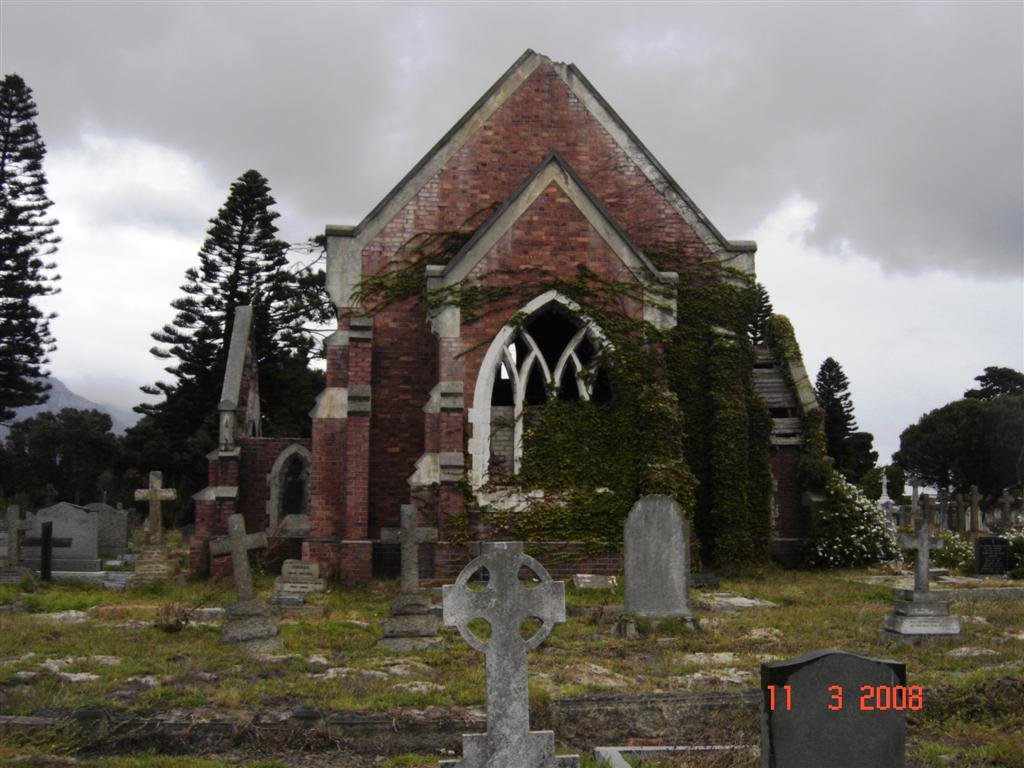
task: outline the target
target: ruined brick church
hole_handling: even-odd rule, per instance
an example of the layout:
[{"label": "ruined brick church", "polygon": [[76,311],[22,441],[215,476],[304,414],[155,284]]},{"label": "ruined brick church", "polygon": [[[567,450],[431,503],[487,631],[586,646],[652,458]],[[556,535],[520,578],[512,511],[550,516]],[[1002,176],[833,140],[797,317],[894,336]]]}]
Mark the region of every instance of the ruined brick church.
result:
[{"label": "ruined brick church", "polygon": [[[526,298],[502,290],[533,269],[568,281],[583,268],[599,279],[633,285],[624,312],[664,330],[677,324],[674,290],[683,271],[708,262],[753,276],[755,243],[726,240],[578,69],[527,50],[367,216],[355,226],[327,226],[327,290],[339,316],[337,329],[326,341],[326,386],[311,412],[311,439],[261,437],[258,374],[252,359],[252,313],[242,307],[234,324],[220,408],[219,444],[209,457],[209,486],[195,496],[196,524],[190,552],[192,573],[210,572],[209,539],[225,531],[228,514],[243,513],[249,531],[266,530],[348,584],[395,571],[380,529],[398,526],[401,505],[414,503],[423,523],[438,527],[440,540],[420,559],[423,576],[448,577],[464,565],[473,546],[453,543],[449,528],[499,475],[513,487],[522,459],[523,409],[546,398],[594,401],[610,395],[587,369],[604,339],[603,330],[557,289]],[[817,406],[800,362],[780,363],[769,349],[761,349],[754,372],[755,387],[771,412],[772,554],[790,560],[808,533],[809,519],[796,473],[802,442],[801,415]],[[362,290],[368,278],[397,271],[422,254],[409,247],[426,233],[465,233],[444,257],[422,265],[429,301],[411,297],[368,307]],[[621,568],[616,552],[566,561],[568,570],[611,571]],[[455,286],[492,297],[488,312],[469,321]],[[669,265],[651,254],[675,254]],[[570,556],[575,542],[557,543]]]}]

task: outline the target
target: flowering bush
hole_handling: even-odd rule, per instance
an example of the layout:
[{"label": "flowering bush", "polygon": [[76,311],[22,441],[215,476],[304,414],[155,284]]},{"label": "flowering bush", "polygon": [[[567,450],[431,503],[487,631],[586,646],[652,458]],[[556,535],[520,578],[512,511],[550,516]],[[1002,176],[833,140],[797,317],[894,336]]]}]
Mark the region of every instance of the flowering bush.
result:
[{"label": "flowering bush", "polygon": [[864,565],[896,559],[900,553],[896,531],[887,519],[884,512],[858,489],[833,471],[827,483],[825,500],[820,514],[817,534],[810,547],[809,559],[812,564],[823,567],[834,568]]},{"label": "flowering bush", "polygon": [[931,557],[931,564],[935,567],[945,568],[966,573],[971,571],[974,567],[974,550],[971,542],[951,531],[943,531],[942,536],[944,544],[941,549],[932,550]]},{"label": "flowering bush", "polygon": [[1024,528],[1018,527],[1010,532],[1007,537],[1010,542],[1010,572],[1013,579],[1024,579]]}]

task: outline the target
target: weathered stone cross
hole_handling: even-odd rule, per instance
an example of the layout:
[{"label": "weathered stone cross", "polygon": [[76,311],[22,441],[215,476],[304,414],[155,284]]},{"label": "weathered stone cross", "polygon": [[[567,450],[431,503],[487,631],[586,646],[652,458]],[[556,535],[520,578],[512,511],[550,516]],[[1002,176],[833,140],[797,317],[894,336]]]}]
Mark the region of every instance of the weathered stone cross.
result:
[{"label": "weathered stone cross", "polygon": [[977,485],[971,485],[968,497],[971,507],[971,531],[978,534],[981,530],[981,523],[980,502],[983,497],[978,490]]},{"label": "weathered stone cross", "polygon": [[135,501],[149,501],[149,516],[147,520],[147,530],[154,543],[158,544],[163,543],[162,501],[171,501],[177,498],[175,489],[162,489],[162,472],[152,470],[149,474],[149,485],[147,489],[140,489],[135,491]]},{"label": "weathered stone cross", "polygon": [[1012,514],[1011,512],[1012,498],[1005,489],[998,501],[1001,511],[1001,521],[1002,525],[1007,526],[1012,525]]},{"label": "weathered stone cross", "polygon": [[18,505],[9,505],[6,510],[7,552],[8,565],[13,568],[20,564],[20,533],[31,529],[32,525],[30,521],[20,519],[20,509]]},{"label": "weathered stone cross", "polygon": [[438,540],[437,528],[427,527],[417,527],[418,511],[414,505],[401,505],[401,529],[387,528],[381,529],[381,541],[388,543],[401,543],[401,593],[410,594],[417,592],[419,588],[419,561],[418,552],[420,543],[432,543]]},{"label": "weathered stone cross", "polygon": [[930,549],[942,549],[945,541],[940,537],[931,537],[928,523],[918,519],[915,523],[916,536],[910,536],[906,534],[901,534],[901,549],[918,550],[915,564],[914,591],[918,593],[928,593],[929,587]]},{"label": "weathered stone cross", "polygon": [[[474,648],[486,654],[487,733],[464,736],[462,768],[517,768],[523,766],[534,768],[554,768],[554,737],[552,732],[531,732],[529,728],[529,710],[527,676],[527,651],[537,648],[548,636],[556,623],[565,622],[564,583],[552,581],[543,565],[522,552],[522,542],[486,542],[481,545],[481,554],[464,568],[454,584],[443,587],[443,616],[445,625],[457,627],[463,639]],[[483,618],[490,626],[490,639],[484,642],[468,626],[475,618]],[[471,590],[467,585],[471,576],[485,568],[488,575],[487,587],[480,591]],[[543,623],[528,641],[520,633],[521,624],[532,616]],[[529,589],[519,581],[519,572],[524,565],[541,580],[537,586]]]},{"label": "weathered stone cross", "polygon": [[213,556],[231,554],[237,602],[251,600],[256,596],[248,556],[248,550],[267,547],[267,538],[265,532],[246,534],[244,517],[240,514],[232,514],[228,520],[229,533],[227,537],[220,537],[210,540],[210,551]]}]

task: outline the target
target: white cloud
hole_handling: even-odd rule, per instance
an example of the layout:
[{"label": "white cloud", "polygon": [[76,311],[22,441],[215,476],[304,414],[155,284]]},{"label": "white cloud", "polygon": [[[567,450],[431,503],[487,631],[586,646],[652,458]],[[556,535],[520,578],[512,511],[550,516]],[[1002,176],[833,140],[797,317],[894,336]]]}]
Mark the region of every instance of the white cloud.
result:
[{"label": "white cloud", "polygon": [[851,383],[851,391],[859,428],[873,433],[882,464],[899,448],[899,433],[926,412],[961,397],[987,365],[1002,365],[1024,370],[1024,320],[1021,313],[1022,284],[1016,279],[988,280],[935,271],[915,276],[887,273],[876,261],[843,246],[838,256],[828,255],[808,241],[815,228],[818,206],[797,194],[768,215],[751,235],[758,243],[758,278],[769,290],[775,311],[792,319],[812,381],[822,361],[830,355],[841,364]]},{"label": "white cloud", "polygon": [[176,297],[186,269],[196,263],[196,255],[204,237],[208,220],[222,202],[226,191],[211,180],[199,163],[180,151],[136,138],[105,135],[96,129],[81,132],[78,143],[50,153],[47,158],[48,187],[63,240],[56,257],[62,292],[45,303],[60,315],[50,326],[58,344],[49,369],[75,391],[96,401],[129,408],[145,397],[136,387],[167,377],[162,369],[165,364],[147,353],[153,342],[149,334],[173,319],[170,301]]}]

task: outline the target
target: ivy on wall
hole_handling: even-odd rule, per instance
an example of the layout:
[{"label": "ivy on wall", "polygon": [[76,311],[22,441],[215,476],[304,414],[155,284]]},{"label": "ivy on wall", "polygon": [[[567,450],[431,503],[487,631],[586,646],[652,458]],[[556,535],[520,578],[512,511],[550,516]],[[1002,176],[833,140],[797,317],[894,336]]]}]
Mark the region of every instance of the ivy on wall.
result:
[{"label": "ivy on wall", "polygon": [[[619,547],[627,514],[639,495],[658,493],[673,495],[690,514],[695,535],[695,562],[725,568],[766,560],[769,550],[771,479],[769,459],[771,420],[766,406],[753,389],[753,350],[748,334],[758,309],[757,292],[749,277],[714,264],[681,268],[675,292],[678,325],[665,332],[626,313],[630,302],[644,302],[643,287],[631,282],[608,282],[581,266],[571,278],[556,276],[542,267],[516,272],[516,282],[496,286],[487,277],[435,291],[426,289],[425,265],[445,263],[463,246],[472,233],[448,232],[413,237],[396,267],[363,280],[356,293],[369,313],[401,299],[419,298],[425,310],[453,303],[461,308],[463,325],[473,323],[493,312],[521,305],[552,289],[578,304],[582,313],[598,325],[611,343],[596,355],[591,374],[600,367],[608,377],[613,397],[606,403],[552,401],[531,408],[524,429],[522,468],[516,485],[545,492],[515,512],[486,509],[483,522],[493,535],[511,535],[528,540],[575,540],[595,552]],[[788,321],[776,315],[771,325],[781,357],[799,356]],[[655,263],[670,268],[679,259],[672,254],[649,254]],[[815,444],[807,449],[809,473],[817,460]]]}]

